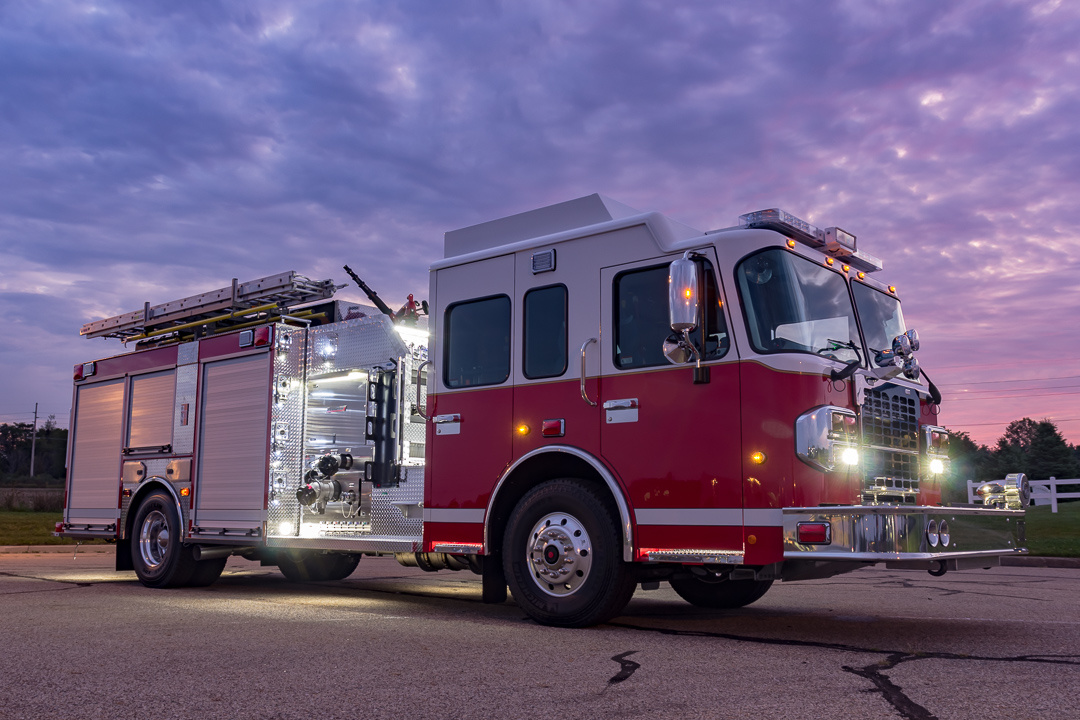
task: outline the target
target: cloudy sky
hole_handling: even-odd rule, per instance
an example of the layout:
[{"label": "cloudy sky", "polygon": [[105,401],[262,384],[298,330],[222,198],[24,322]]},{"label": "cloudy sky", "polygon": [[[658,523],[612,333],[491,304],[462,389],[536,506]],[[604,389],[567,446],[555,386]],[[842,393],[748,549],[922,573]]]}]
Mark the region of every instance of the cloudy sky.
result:
[{"label": "cloudy sky", "polygon": [[[992,444],[1009,421],[1026,416],[1053,419],[1071,443],[1080,441],[1080,8],[1064,2],[720,1],[697,2],[412,0],[405,2],[289,2],[0,0],[0,422],[31,420],[34,404],[67,425],[72,364],[122,351],[119,342],[79,338],[82,323],[287,269],[345,282],[341,264],[351,263],[393,306],[409,292],[426,295],[428,265],[440,257],[444,231],[595,192],[704,230],[732,226],[740,213],[777,205],[820,226],[843,226],[887,265],[881,279],[899,286],[908,322],[922,334],[921,362],[945,394],[945,424]],[[351,287],[339,297],[361,299]]]}]

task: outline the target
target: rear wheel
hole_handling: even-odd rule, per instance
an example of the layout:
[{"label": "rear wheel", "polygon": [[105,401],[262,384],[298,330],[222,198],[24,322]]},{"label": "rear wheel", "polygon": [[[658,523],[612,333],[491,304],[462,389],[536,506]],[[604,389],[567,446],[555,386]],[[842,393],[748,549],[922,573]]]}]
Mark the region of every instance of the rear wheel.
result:
[{"label": "rear wheel", "polygon": [[688,578],[671,578],[670,583],[675,592],[688,602],[699,607],[718,609],[731,609],[746,606],[761,598],[772,585],[772,580],[757,581],[753,580],[732,580],[711,582],[694,577]]},{"label": "rear wheel", "polygon": [[515,601],[531,617],[542,624],[569,627],[582,627],[604,622],[621,612],[634,593],[635,583],[629,567],[622,560],[618,523],[600,496],[582,482],[571,479],[559,479],[544,483],[532,489],[519,501],[508,523],[502,551],[505,574]]},{"label": "rear wheel", "polygon": [[228,560],[228,557],[222,557],[198,561],[188,585],[192,587],[204,587],[213,584],[221,575]]},{"label": "rear wheel", "polygon": [[189,584],[197,568],[191,549],[183,545],[179,516],[172,498],[166,491],[158,490],[149,494],[139,506],[134,523],[134,536],[131,543],[131,554],[134,569],[140,581],[146,586],[157,588],[180,587]]},{"label": "rear wheel", "polygon": [[358,565],[361,554],[322,553],[311,551],[295,552],[283,551],[277,559],[279,569],[286,578],[294,582],[327,581],[341,580],[351,575]]}]

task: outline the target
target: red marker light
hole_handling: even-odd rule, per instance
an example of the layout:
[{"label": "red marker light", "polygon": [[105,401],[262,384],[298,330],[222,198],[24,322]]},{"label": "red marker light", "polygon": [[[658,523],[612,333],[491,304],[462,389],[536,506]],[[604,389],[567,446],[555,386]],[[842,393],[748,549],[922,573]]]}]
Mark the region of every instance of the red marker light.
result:
[{"label": "red marker light", "polygon": [[257,347],[261,347],[269,345],[271,341],[272,329],[270,326],[263,326],[254,330],[254,345]]},{"label": "red marker light", "polygon": [[825,522],[805,522],[797,524],[797,542],[801,544],[811,544],[826,545],[831,543],[831,527],[829,523]]}]

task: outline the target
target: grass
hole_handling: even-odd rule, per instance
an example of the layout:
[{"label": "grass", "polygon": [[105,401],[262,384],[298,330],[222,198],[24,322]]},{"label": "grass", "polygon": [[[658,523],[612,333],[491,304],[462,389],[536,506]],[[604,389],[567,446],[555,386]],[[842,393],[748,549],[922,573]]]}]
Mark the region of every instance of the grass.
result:
[{"label": "grass", "polygon": [[1028,542],[1029,553],[1033,556],[1080,557],[1080,502],[1059,503],[1057,514],[1052,513],[1049,505],[1028,508],[1026,515],[1026,535]]},{"label": "grass", "polygon": [[[1031,556],[1080,557],[1080,502],[1059,503],[1059,512],[1053,515],[1050,506],[1029,507],[1026,516],[1028,545]],[[75,540],[58,538],[52,535],[55,523],[63,518],[59,512],[40,512],[9,510],[0,510],[0,545],[39,545],[74,544]]]},{"label": "grass", "polygon": [[[43,512],[12,510],[0,510],[0,546],[11,545],[64,545],[75,544],[76,540],[52,536],[55,527],[55,523],[63,519],[62,512]],[[86,541],[87,542],[101,543],[106,541],[100,540]]]}]

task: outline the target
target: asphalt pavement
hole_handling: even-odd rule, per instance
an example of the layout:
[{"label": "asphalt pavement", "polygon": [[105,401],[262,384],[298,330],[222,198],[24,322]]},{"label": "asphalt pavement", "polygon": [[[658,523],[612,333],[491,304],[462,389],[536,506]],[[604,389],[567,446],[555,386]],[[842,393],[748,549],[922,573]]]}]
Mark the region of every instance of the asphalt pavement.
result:
[{"label": "asphalt pavement", "polygon": [[274,569],[232,558],[221,581],[205,589],[150,590],[140,585],[131,572],[114,572],[111,546],[66,547],[45,552],[0,549],[0,718],[258,718],[267,720],[301,718],[834,718],[1075,718],[1080,678],[1080,569],[1074,567],[1010,566],[931,577],[928,573],[870,568],[824,580],[776,584],[757,604],[735,611],[704,611],[683,603],[665,583],[655,591],[638,591],[623,616],[603,626],[581,630],[552,629],[532,623],[513,603],[482,605],[479,578],[467,572],[426,573],[385,558],[365,558],[351,578],[335,583],[291,584]]}]

